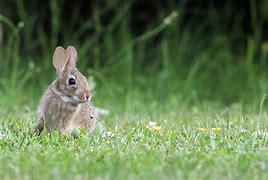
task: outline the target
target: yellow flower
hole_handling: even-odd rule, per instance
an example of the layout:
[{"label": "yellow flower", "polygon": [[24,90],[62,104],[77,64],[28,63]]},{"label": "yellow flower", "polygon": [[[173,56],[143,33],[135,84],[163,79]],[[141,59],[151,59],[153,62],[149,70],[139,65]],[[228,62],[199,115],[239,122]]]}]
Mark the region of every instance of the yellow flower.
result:
[{"label": "yellow flower", "polygon": [[218,132],[221,131],[221,128],[216,128],[218,127],[214,128],[212,128],[210,129],[214,132]]},{"label": "yellow flower", "polygon": [[160,126],[151,126],[152,128],[153,129],[157,131],[159,131],[163,128]]},{"label": "yellow flower", "polygon": [[158,126],[156,122],[151,121],[147,124],[150,126],[146,126],[151,130],[159,131],[163,128],[160,126]]},{"label": "yellow flower", "polygon": [[201,132],[206,132],[208,130],[205,128],[198,128],[198,131]]}]

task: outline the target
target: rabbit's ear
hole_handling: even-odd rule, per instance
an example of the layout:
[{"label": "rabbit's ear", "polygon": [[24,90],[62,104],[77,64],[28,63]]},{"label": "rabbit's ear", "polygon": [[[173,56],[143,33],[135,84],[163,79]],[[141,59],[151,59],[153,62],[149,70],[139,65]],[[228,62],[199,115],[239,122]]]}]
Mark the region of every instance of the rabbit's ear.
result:
[{"label": "rabbit's ear", "polygon": [[68,46],[66,50],[67,57],[68,59],[67,66],[70,67],[76,67],[77,53],[76,49],[72,46]]},{"label": "rabbit's ear", "polygon": [[67,61],[67,57],[66,52],[64,48],[60,46],[58,46],[55,50],[53,56],[53,64],[55,68],[56,68],[58,73],[62,71],[63,70],[65,66]]}]

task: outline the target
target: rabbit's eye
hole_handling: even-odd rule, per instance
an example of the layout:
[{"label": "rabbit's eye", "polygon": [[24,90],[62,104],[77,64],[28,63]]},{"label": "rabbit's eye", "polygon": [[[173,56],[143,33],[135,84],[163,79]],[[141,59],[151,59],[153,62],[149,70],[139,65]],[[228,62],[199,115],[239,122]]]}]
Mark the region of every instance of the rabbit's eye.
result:
[{"label": "rabbit's eye", "polygon": [[70,78],[68,81],[68,84],[71,85],[75,85],[76,83],[75,79],[74,78]]}]

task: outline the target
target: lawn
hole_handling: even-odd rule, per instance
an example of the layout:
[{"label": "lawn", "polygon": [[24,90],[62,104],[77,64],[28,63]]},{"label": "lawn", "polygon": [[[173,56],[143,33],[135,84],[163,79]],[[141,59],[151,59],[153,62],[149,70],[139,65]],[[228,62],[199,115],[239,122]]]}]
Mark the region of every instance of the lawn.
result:
[{"label": "lawn", "polygon": [[[0,4],[0,164],[0,179],[268,179],[268,116],[266,95],[268,91],[268,45],[267,36],[268,14],[268,4],[264,1],[259,2],[251,1],[243,3],[232,1],[156,1],[152,3],[140,1],[80,1],[76,3],[49,0],[41,3],[21,1],[2,0]],[[78,53],[77,69],[87,77],[96,107],[109,109],[110,115],[100,116],[97,128],[91,135],[80,133],[77,138],[70,136],[61,136],[55,132],[51,134],[45,131],[39,137],[32,133],[37,122],[36,108],[43,92],[56,77],[56,72],[52,63],[52,56],[56,46],[66,46],[74,45]]]},{"label": "lawn", "polygon": [[268,173],[268,145],[267,116],[264,112],[245,113],[240,104],[234,104],[228,108],[215,110],[199,107],[193,107],[186,110],[166,113],[160,112],[147,114],[142,113],[138,114],[116,114],[112,112],[107,116],[100,118],[97,130],[91,135],[80,134],[78,138],[60,136],[56,133],[52,134],[44,133],[39,137],[32,134],[32,130],[36,121],[35,112],[30,109],[13,108],[1,109],[0,164],[0,177],[10,179],[83,179],[87,178],[102,179],[227,179],[268,179]]}]

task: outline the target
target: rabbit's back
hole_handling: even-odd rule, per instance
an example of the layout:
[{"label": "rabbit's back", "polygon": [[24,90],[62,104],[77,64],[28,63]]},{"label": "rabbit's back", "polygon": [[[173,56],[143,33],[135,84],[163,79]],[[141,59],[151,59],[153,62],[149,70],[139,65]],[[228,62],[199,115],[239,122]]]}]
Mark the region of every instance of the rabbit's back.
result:
[{"label": "rabbit's back", "polygon": [[76,117],[75,120],[75,124],[76,128],[81,129],[85,131],[90,133],[95,129],[97,120],[97,114],[95,109],[89,102],[87,103],[80,104],[80,108],[79,112]]}]

